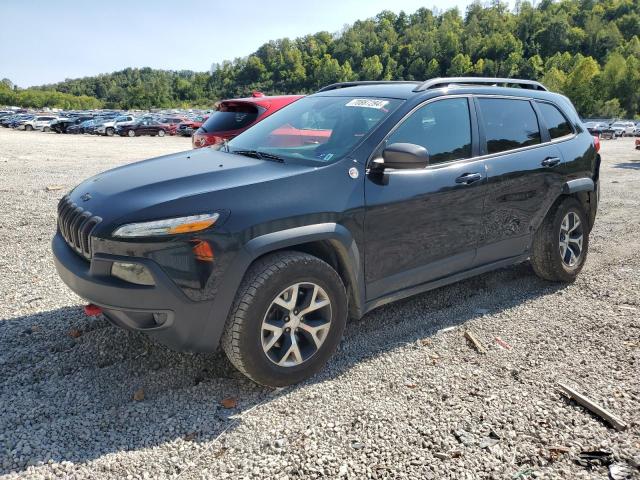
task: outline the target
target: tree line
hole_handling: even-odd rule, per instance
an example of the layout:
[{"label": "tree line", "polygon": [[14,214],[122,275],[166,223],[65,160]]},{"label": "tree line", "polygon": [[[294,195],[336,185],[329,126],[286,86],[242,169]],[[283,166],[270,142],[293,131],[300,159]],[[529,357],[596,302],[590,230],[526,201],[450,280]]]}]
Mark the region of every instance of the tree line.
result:
[{"label": "tree line", "polygon": [[[210,72],[174,71],[129,68],[115,73],[77,79],[25,90],[12,90],[24,102],[41,102],[40,95],[60,107],[71,101],[69,95],[88,103],[92,98],[106,108],[135,108],[203,106],[208,107],[221,98],[245,96],[255,89],[269,94],[308,93],[333,82],[357,80],[422,80],[439,76],[496,76],[529,78],[539,80],[552,90],[564,93],[571,98],[581,115],[612,117],[637,116],[640,112],[640,2],[636,0],[540,0],[535,6],[527,1],[517,1],[512,11],[506,3],[497,0],[486,4],[472,3],[463,15],[456,8],[441,12],[422,8],[411,14],[383,11],[374,18],[358,21],[335,34],[320,32],[295,39],[285,38],[268,42],[248,57],[214,64]],[[6,103],[0,91],[0,103]]]}]

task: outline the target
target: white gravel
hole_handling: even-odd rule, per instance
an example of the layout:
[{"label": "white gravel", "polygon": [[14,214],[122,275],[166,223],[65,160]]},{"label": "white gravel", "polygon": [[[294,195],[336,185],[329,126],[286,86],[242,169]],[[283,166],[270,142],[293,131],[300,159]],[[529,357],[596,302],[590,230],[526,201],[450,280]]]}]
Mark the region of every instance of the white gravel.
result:
[{"label": "white gravel", "polygon": [[[616,462],[640,463],[640,152],[633,149],[632,138],[603,142],[602,201],[586,267],[574,285],[555,285],[538,280],[527,263],[488,274],[384,307],[349,325],[339,352],[324,372],[307,383],[277,392],[255,386],[235,372],[222,355],[177,354],[136,335],[82,315],[80,300],[57,279],[48,245],[55,228],[55,205],[64,192],[87,176],[120,164],[190,148],[188,138],[102,138],[0,130],[0,300],[0,475],[4,478],[263,478],[267,479],[320,478],[559,478],[568,479],[607,478],[606,466],[588,470],[573,461],[581,450],[610,449]],[[561,395],[554,386],[564,380],[607,407],[630,425],[619,433]],[[478,353],[464,340],[463,329],[470,328],[489,350],[485,356]],[[236,408],[226,409],[219,402],[229,396],[238,401]],[[494,343],[497,335],[514,347],[507,351]],[[550,447],[568,447],[568,453],[552,455]],[[52,185],[63,185],[63,190],[46,191]],[[132,398],[142,388],[144,400]]]}]

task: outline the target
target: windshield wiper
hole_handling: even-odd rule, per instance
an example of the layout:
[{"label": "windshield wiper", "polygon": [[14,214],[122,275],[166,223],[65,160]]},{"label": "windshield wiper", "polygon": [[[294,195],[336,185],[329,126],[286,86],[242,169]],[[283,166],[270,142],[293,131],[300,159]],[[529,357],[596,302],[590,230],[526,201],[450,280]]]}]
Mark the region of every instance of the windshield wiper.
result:
[{"label": "windshield wiper", "polygon": [[284,158],[273,154],[256,150],[234,150],[229,152],[231,153],[246,156],[264,160],[276,161],[282,163],[284,162]]}]

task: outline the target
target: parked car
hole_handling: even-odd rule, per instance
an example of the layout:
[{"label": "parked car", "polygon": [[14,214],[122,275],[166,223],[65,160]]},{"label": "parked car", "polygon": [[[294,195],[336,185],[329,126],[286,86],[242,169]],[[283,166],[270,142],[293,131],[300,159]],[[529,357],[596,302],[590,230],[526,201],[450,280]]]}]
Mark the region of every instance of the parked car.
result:
[{"label": "parked car", "polygon": [[165,126],[154,120],[144,120],[128,125],[116,125],[116,133],[121,136],[127,136],[132,137],[146,135],[163,137],[166,133]]},{"label": "parked car", "polygon": [[631,122],[622,121],[618,121],[613,123],[610,127],[615,132],[616,136],[620,137],[629,135],[633,135],[635,131],[635,125]]},{"label": "parked car", "polygon": [[9,122],[9,127],[20,130],[25,130],[25,124],[35,119],[35,115],[31,114],[23,114],[16,116],[13,120]]},{"label": "parked car", "polygon": [[[337,349],[349,315],[356,318],[379,306],[488,271],[530,259],[534,271],[545,280],[573,282],[585,264],[598,203],[600,157],[592,137],[565,96],[549,92],[538,82],[514,79],[454,78],[414,82],[350,82],[328,86],[274,113],[217,149],[199,149],[126,165],[88,179],[62,198],[58,207],[58,229],[52,244],[57,273],[72,290],[92,303],[88,312],[102,315],[118,326],[141,332],[178,350],[214,351],[219,342],[233,364],[248,377],[263,385],[280,386],[296,383],[318,372]],[[324,143],[280,142],[274,131],[290,128],[331,132]]]},{"label": "parked car", "polygon": [[584,125],[592,135],[597,137],[612,138],[617,138],[614,129],[610,128],[608,124],[603,122],[586,122]]},{"label": "parked car", "polygon": [[61,118],[57,120],[52,122],[50,126],[52,131],[64,134],[73,132],[68,132],[68,129],[74,126],[76,126],[85,121],[92,119],[94,117],[88,116],[78,116],[80,117],[75,117]]},{"label": "parked car", "polygon": [[51,131],[51,122],[57,119],[59,117],[53,116],[40,115],[42,116],[36,116],[23,124],[17,128],[23,129],[28,131],[35,130],[41,130],[45,132]]},{"label": "parked car", "polygon": [[640,135],[640,122],[635,124],[634,136],[639,137]]},{"label": "parked car", "polygon": [[265,96],[255,91],[252,97],[221,101],[216,109],[202,125],[192,136],[192,144],[194,148],[199,148],[218,144],[233,138],[243,131],[277,111],[302,97],[301,95],[276,96]]},{"label": "parked car", "polygon": [[176,135],[178,127],[181,123],[185,121],[185,118],[181,117],[163,117],[158,120],[165,128],[166,133],[170,135]]},{"label": "parked car", "polygon": [[121,115],[103,122],[95,128],[95,133],[100,135],[113,136],[116,132],[117,127],[123,127],[133,125],[138,121],[131,115]]},{"label": "parked car", "polygon": [[199,116],[190,120],[186,120],[178,125],[176,132],[178,135],[191,137],[196,130],[202,126],[204,122],[208,119],[208,116]]}]

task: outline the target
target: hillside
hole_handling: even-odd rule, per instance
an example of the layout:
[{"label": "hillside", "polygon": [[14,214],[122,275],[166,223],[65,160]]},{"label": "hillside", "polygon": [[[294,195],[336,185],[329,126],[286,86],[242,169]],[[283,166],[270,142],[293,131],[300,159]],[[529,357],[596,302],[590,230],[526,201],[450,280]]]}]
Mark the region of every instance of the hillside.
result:
[{"label": "hillside", "polygon": [[515,11],[496,1],[487,6],[472,4],[463,15],[456,9],[438,13],[423,8],[411,14],[383,12],[374,18],[356,22],[338,34],[321,32],[292,40],[286,38],[269,42],[247,57],[214,65],[212,72],[168,71],[143,68],[72,80],[30,89],[97,98],[105,107],[140,108],[197,105],[211,105],[216,99],[245,95],[255,89],[270,93],[310,92],[321,86],[337,81],[364,79],[421,79],[449,75],[476,75],[522,77],[540,80],[553,90],[563,92],[571,98],[582,115],[637,116],[640,112],[640,2],[636,0],[564,0],[559,2],[541,0],[535,8],[528,2],[518,2]]}]

